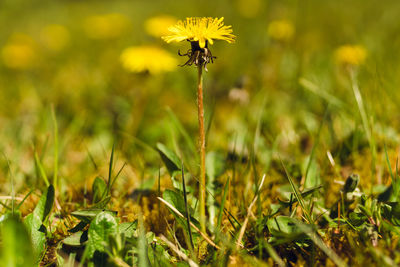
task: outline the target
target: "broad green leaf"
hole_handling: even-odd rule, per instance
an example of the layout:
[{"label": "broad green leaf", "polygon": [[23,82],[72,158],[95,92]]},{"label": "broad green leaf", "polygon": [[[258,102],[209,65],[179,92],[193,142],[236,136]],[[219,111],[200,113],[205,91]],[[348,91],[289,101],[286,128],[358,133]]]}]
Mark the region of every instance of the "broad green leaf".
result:
[{"label": "broad green leaf", "polygon": [[35,266],[35,259],[32,248],[30,237],[26,228],[24,224],[20,220],[15,217],[10,217],[2,223],[1,233],[2,243],[0,258],[1,266],[20,267],[30,267]]},{"label": "broad green leaf", "polygon": [[91,223],[88,232],[88,258],[92,258],[95,252],[95,251],[104,252],[105,250],[104,243],[107,243],[109,236],[117,234],[118,229],[118,225],[115,216],[110,212],[105,211],[98,214]]},{"label": "broad green leaf", "polygon": [[88,232],[86,231],[79,231],[65,238],[62,242],[66,245],[70,246],[79,247],[83,245],[88,239]]},{"label": "broad green leaf", "polygon": [[171,176],[172,176],[175,171],[179,171],[181,168],[181,163],[179,158],[174,152],[169,149],[164,145],[160,143],[157,143],[157,149],[160,155],[162,160],[166,166]]},{"label": "broad green leaf", "polygon": [[24,223],[26,226],[33,245],[33,249],[35,256],[36,259],[39,259],[40,255],[41,255],[45,248],[46,240],[45,233],[44,233],[40,231],[39,230],[42,224],[41,220],[36,217],[35,217],[33,213],[32,213],[25,217]]},{"label": "broad green leaf", "polygon": [[47,224],[48,215],[49,215],[52,209],[54,202],[54,188],[51,184],[44,193],[37,204],[33,212],[25,218],[24,222],[27,227],[29,235],[30,235],[36,257],[38,258],[43,252],[45,248],[46,242],[46,237],[44,232],[40,230],[42,226]]}]

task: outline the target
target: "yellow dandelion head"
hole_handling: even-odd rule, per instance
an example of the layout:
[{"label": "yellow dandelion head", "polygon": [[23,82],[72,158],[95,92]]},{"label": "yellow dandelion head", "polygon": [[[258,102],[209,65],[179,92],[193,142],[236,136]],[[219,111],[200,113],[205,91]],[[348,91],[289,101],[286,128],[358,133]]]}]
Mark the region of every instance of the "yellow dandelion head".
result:
[{"label": "yellow dandelion head", "polygon": [[146,20],[144,25],[145,27],[146,32],[150,35],[156,37],[161,37],[169,34],[168,28],[173,25],[177,23],[177,19],[175,17],[167,15],[160,15],[158,16],[152,17]]},{"label": "yellow dandelion head", "polygon": [[124,50],[121,55],[120,58],[122,65],[127,71],[139,73],[148,71],[152,74],[158,74],[163,72],[172,71],[175,69],[178,63],[174,56],[167,51],[155,46],[137,46],[135,47],[129,47]]},{"label": "yellow dandelion head", "polygon": [[290,40],[293,36],[295,31],[294,25],[290,21],[286,20],[275,20],[277,21],[272,21],[269,25],[267,30],[268,34],[272,39],[280,41],[286,41]]},{"label": "yellow dandelion head", "polygon": [[56,24],[51,24],[44,27],[43,27],[40,33],[40,37],[42,42],[46,48],[54,52],[58,52],[64,49],[68,44],[70,40],[70,34],[68,30],[65,26]]},{"label": "yellow dandelion head", "polygon": [[28,69],[33,66],[37,58],[36,48],[36,44],[34,40],[29,36],[25,34],[17,33],[12,35],[4,47],[2,48],[1,53],[2,59],[5,66],[12,69]]},{"label": "yellow dandelion head", "polygon": [[343,45],[336,49],[335,56],[336,61],[338,64],[349,65],[357,66],[362,64],[365,62],[367,55],[367,51],[363,46],[357,45]]},{"label": "yellow dandelion head", "polygon": [[207,43],[211,45],[213,44],[213,40],[224,40],[229,43],[233,43],[235,41],[235,37],[232,33],[232,27],[223,24],[224,17],[218,18],[204,17],[200,18],[196,17],[190,17],[183,21],[181,20],[174,25],[168,28],[170,35],[162,37],[167,43],[174,42],[180,42],[186,40],[199,43],[200,48],[205,48]]},{"label": "yellow dandelion head", "polygon": [[129,19],[125,16],[121,14],[115,13],[110,14],[90,16],[85,19],[83,24],[85,32],[89,38],[96,39],[112,39],[118,37],[126,31],[129,25]]}]

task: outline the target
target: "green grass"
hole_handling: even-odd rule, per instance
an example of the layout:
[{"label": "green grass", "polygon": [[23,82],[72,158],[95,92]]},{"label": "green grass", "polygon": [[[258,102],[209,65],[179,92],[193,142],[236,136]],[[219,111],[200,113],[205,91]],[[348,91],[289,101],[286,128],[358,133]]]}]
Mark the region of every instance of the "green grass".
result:
[{"label": "green grass", "polygon": [[[262,266],[395,266],[400,264],[400,190],[398,164],[400,137],[399,109],[400,96],[399,85],[400,3],[396,0],[381,2],[375,0],[301,1],[220,0],[216,1],[38,1],[15,0],[0,2],[0,262],[12,266]],[[207,209],[206,231],[202,231],[199,222],[199,159],[196,102],[196,68],[187,66],[159,74],[129,72],[121,65],[119,56],[126,47],[140,45],[155,45],[169,51],[182,64],[188,59],[177,55],[178,50],[187,51],[189,43],[167,44],[145,32],[145,19],[164,13],[166,9],[175,17],[200,16],[224,17],[237,37],[236,43],[215,42],[210,48],[217,58],[204,74],[206,143]],[[92,39],[84,26],[90,16],[110,13],[122,14],[126,23],[118,36],[102,39]],[[340,65],[335,58],[336,49],[345,44],[359,44],[367,51],[366,61],[358,66]],[[282,19],[289,21],[295,29],[292,38],[278,40],[267,33],[270,22]],[[52,50],[44,29],[53,24],[62,25],[68,36],[61,49]],[[9,54],[12,42],[27,45],[29,62],[24,65],[24,53]],[[52,40],[60,43],[62,35]],[[24,66],[12,68],[17,62]]]}]

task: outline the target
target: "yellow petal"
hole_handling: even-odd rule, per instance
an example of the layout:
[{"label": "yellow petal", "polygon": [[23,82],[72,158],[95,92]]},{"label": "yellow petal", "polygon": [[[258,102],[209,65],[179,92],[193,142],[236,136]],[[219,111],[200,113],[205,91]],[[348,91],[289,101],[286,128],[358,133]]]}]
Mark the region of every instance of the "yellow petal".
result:
[{"label": "yellow petal", "polygon": [[199,44],[201,48],[204,48],[206,43],[205,39],[203,38],[199,40]]}]

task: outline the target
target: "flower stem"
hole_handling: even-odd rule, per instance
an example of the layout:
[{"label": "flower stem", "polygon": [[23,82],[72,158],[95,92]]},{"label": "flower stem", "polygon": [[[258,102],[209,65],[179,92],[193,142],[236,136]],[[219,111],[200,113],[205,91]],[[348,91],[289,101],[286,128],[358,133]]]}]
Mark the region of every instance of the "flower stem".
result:
[{"label": "flower stem", "polygon": [[204,121],[204,117],[203,94],[203,81],[202,72],[203,64],[198,64],[198,79],[197,98],[198,110],[199,132],[200,159],[200,174],[199,195],[200,217],[200,223],[201,229],[204,233],[206,231],[205,222],[206,221],[205,216],[205,208],[206,186],[206,182],[205,161],[206,147],[205,140]]}]

